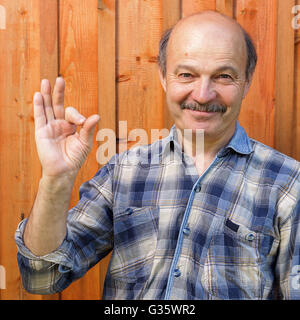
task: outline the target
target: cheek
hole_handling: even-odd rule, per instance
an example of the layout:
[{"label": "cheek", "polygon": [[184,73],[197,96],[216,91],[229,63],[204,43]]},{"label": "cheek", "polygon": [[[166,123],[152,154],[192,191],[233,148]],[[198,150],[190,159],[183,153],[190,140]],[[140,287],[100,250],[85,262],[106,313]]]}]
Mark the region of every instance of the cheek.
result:
[{"label": "cheek", "polygon": [[173,103],[179,103],[183,102],[190,93],[191,91],[191,89],[189,85],[181,85],[174,83],[170,83],[167,87],[167,91],[166,93],[168,101],[168,102]]},{"label": "cheek", "polygon": [[240,90],[240,88],[233,86],[227,86],[229,87],[224,87],[220,90],[217,92],[219,92],[219,96],[223,103],[230,107],[235,107],[235,106],[240,104],[242,100],[242,90]]}]

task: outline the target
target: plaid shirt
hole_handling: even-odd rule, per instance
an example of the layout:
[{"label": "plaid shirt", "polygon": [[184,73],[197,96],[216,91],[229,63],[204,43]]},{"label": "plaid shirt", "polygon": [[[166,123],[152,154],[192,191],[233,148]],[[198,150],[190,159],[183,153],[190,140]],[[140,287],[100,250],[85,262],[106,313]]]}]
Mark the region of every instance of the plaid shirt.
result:
[{"label": "plaid shirt", "polygon": [[244,130],[237,122],[235,134],[227,146],[219,151],[209,168],[199,177],[191,159],[184,155],[176,139],[176,131],[173,127],[169,136],[149,146],[143,146],[114,157],[89,181],[83,184],[80,190],[80,201],[70,212],[68,218],[67,237],[56,251],[41,257],[34,256],[24,245],[22,237],[26,220],[21,222],[16,233],[16,240],[18,247],[18,261],[24,286],[30,292],[43,294],[61,291],[77,278],[81,277],[102,258],[112,250],[112,256],[106,277],[103,298],[110,299],[300,299],[300,167],[298,162],[248,137]]}]

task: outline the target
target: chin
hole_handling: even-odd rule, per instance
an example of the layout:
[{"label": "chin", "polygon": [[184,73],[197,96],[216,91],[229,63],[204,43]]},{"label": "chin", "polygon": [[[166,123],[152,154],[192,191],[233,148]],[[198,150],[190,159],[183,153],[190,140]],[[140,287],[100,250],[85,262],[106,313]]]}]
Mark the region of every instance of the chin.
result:
[{"label": "chin", "polygon": [[187,123],[186,125],[186,129],[191,129],[193,133],[197,131],[195,130],[204,130],[204,132],[209,134],[210,133],[214,133],[212,132],[216,131],[216,125],[208,122],[198,122],[196,123]]}]

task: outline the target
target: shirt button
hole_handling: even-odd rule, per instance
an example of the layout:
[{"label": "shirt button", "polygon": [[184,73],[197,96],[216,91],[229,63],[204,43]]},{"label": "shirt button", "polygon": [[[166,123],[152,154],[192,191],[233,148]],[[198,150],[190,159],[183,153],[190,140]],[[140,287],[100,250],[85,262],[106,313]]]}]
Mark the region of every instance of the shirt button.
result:
[{"label": "shirt button", "polygon": [[181,276],[181,272],[177,267],[174,271],[174,276],[176,277],[180,277]]},{"label": "shirt button", "polygon": [[131,208],[127,208],[126,211],[127,214],[130,215],[133,213],[133,209]]},{"label": "shirt button", "polygon": [[201,191],[201,185],[198,184],[195,188],[195,192],[197,192],[197,193]]},{"label": "shirt button", "polygon": [[248,233],[246,236],[246,240],[250,241],[250,242],[254,240],[255,238],[255,234],[251,233]]},{"label": "shirt button", "polygon": [[191,235],[190,234],[190,228],[189,227],[185,227],[183,230],[183,233],[187,236]]}]

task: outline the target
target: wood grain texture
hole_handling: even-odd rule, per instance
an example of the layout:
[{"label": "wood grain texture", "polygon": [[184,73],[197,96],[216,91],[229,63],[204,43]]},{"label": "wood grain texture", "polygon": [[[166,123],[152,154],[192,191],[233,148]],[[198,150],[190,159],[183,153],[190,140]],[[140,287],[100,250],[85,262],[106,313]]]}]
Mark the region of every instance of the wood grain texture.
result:
[{"label": "wood grain texture", "polygon": [[100,124],[101,128],[108,128],[116,131],[116,54],[116,32],[115,28],[116,22],[116,8],[114,0],[103,0],[99,2],[98,13],[98,74],[99,84],[98,88],[99,114],[101,118]]},{"label": "wood grain texture", "polygon": [[243,125],[250,136],[270,146],[274,146],[274,109],[275,91],[274,93],[275,81],[276,51],[276,38],[277,8],[276,1],[268,0],[264,1],[256,0],[242,0],[237,2],[235,15],[238,22],[242,25],[252,38],[256,47],[258,55],[258,64],[253,79],[250,91],[244,101],[241,110],[240,118],[241,125]]},{"label": "wood grain texture", "polygon": [[[98,92],[98,111],[101,118],[100,125],[100,129],[110,129],[116,132],[117,124],[116,85],[116,7],[115,0],[103,0],[98,2],[98,77],[99,81]],[[99,263],[99,277],[100,285],[99,296],[102,297],[107,268],[111,255],[111,253]]]},{"label": "wood grain texture", "polygon": [[234,13],[234,0],[216,0],[216,11],[217,11],[230,17],[233,17]]},{"label": "wood grain texture", "polygon": [[[117,68],[118,72],[117,77],[118,121],[127,121],[127,128],[129,133],[132,129],[141,128],[146,130],[149,138],[151,129],[159,129],[164,126],[163,113],[163,96],[158,74],[157,60],[158,46],[161,34],[161,6],[159,1],[153,1],[124,0],[119,1],[117,38],[118,54],[117,59],[118,63]],[[127,145],[120,145],[119,151],[123,150],[136,144],[138,141],[128,141]],[[120,139],[126,138],[118,136]]]},{"label": "wood grain texture", "polygon": [[40,75],[41,79],[49,79],[51,83],[55,83],[55,80],[58,75],[58,69],[59,65],[58,60],[59,59],[58,54],[58,0],[44,0],[40,2],[40,54]]},{"label": "wood grain texture", "polygon": [[[168,29],[174,26],[176,23],[181,17],[181,1],[179,0],[166,0],[162,1],[162,31],[161,35]],[[163,113],[164,124],[164,128],[168,129],[169,130],[173,124],[174,122],[169,112],[168,108],[166,104],[165,94],[162,90],[163,100],[163,107],[164,115]]]},{"label": "wood grain texture", "polygon": [[295,47],[295,32],[291,25],[291,10],[295,4],[295,0],[285,0],[284,2],[277,0],[277,4],[278,8],[277,13],[277,22],[276,69],[275,96],[275,143],[274,145],[276,149],[292,157],[294,147],[292,143],[285,143],[288,141],[293,141],[294,131],[295,126],[293,125],[295,117],[294,102],[294,76],[295,59],[294,55]]},{"label": "wood grain texture", "polygon": [[182,0],[182,16],[184,17],[201,11],[210,10],[216,10],[216,0]]},{"label": "wood grain texture", "polygon": [[[75,107],[86,117],[98,112],[98,37],[97,33],[98,27],[98,0],[65,0],[59,2],[60,6],[59,10],[60,22],[59,39],[60,37],[60,68],[59,72],[65,78],[66,82],[65,105]],[[85,277],[75,282],[67,289],[61,293],[61,299],[99,299],[100,286],[99,275],[99,264],[88,272]],[[75,205],[79,199],[78,194],[79,188],[82,183],[92,177],[98,169],[98,165],[96,159],[96,147],[94,147],[80,171],[76,181],[71,202],[71,206]]]},{"label": "wood grain texture", "polygon": [[[294,111],[293,115],[295,118],[295,122],[293,123],[294,133],[293,137],[292,142],[286,141],[287,144],[293,144],[293,156],[300,162],[300,17],[299,15],[297,20],[299,27],[295,32],[295,61],[294,68],[295,66],[294,83]],[[297,0],[295,4],[300,5],[300,0]],[[296,17],[293,14],[292,17]],[[297,12],[300,14],[300,11]]]},{"label": "wood grain texture", "polygon": [[[59,66],[58,59],[59,59],[58,54],[58,0],[41,0],[40,3],[40,79],[49,79],[53,85],[58,74],[58,70]],[[44,300],[56,300],[60,299],[60,293],[56,294],[48,295],[43,295],[42,298]]]},{"label": "wood grain texture", "polygon": [[16,2],[7,0],[0,3],[7,9],[6,29],[0,31],[0,41],[1,45],[0,54],[1,67],[0,86],[0,106],[1,110],[0,117],[1,138],[0,149],[1,156],[0,177],[1,181],[0,194],[0,264],[6,269],[6,290],[0,290],[1,299],[41,299],[41,297],[29,295],[24,292],[20,279],[16,259],[17,250],[14,240],[14,233],[19,222],[29,214],[35,195],[40,175],[40,167],[35,149],[33,116],[32,109],[32,99],[34,91],[38,89],[40,78],[40,40],[39,29],[40,13],[38,0],[24,1],[26,0]]}]

